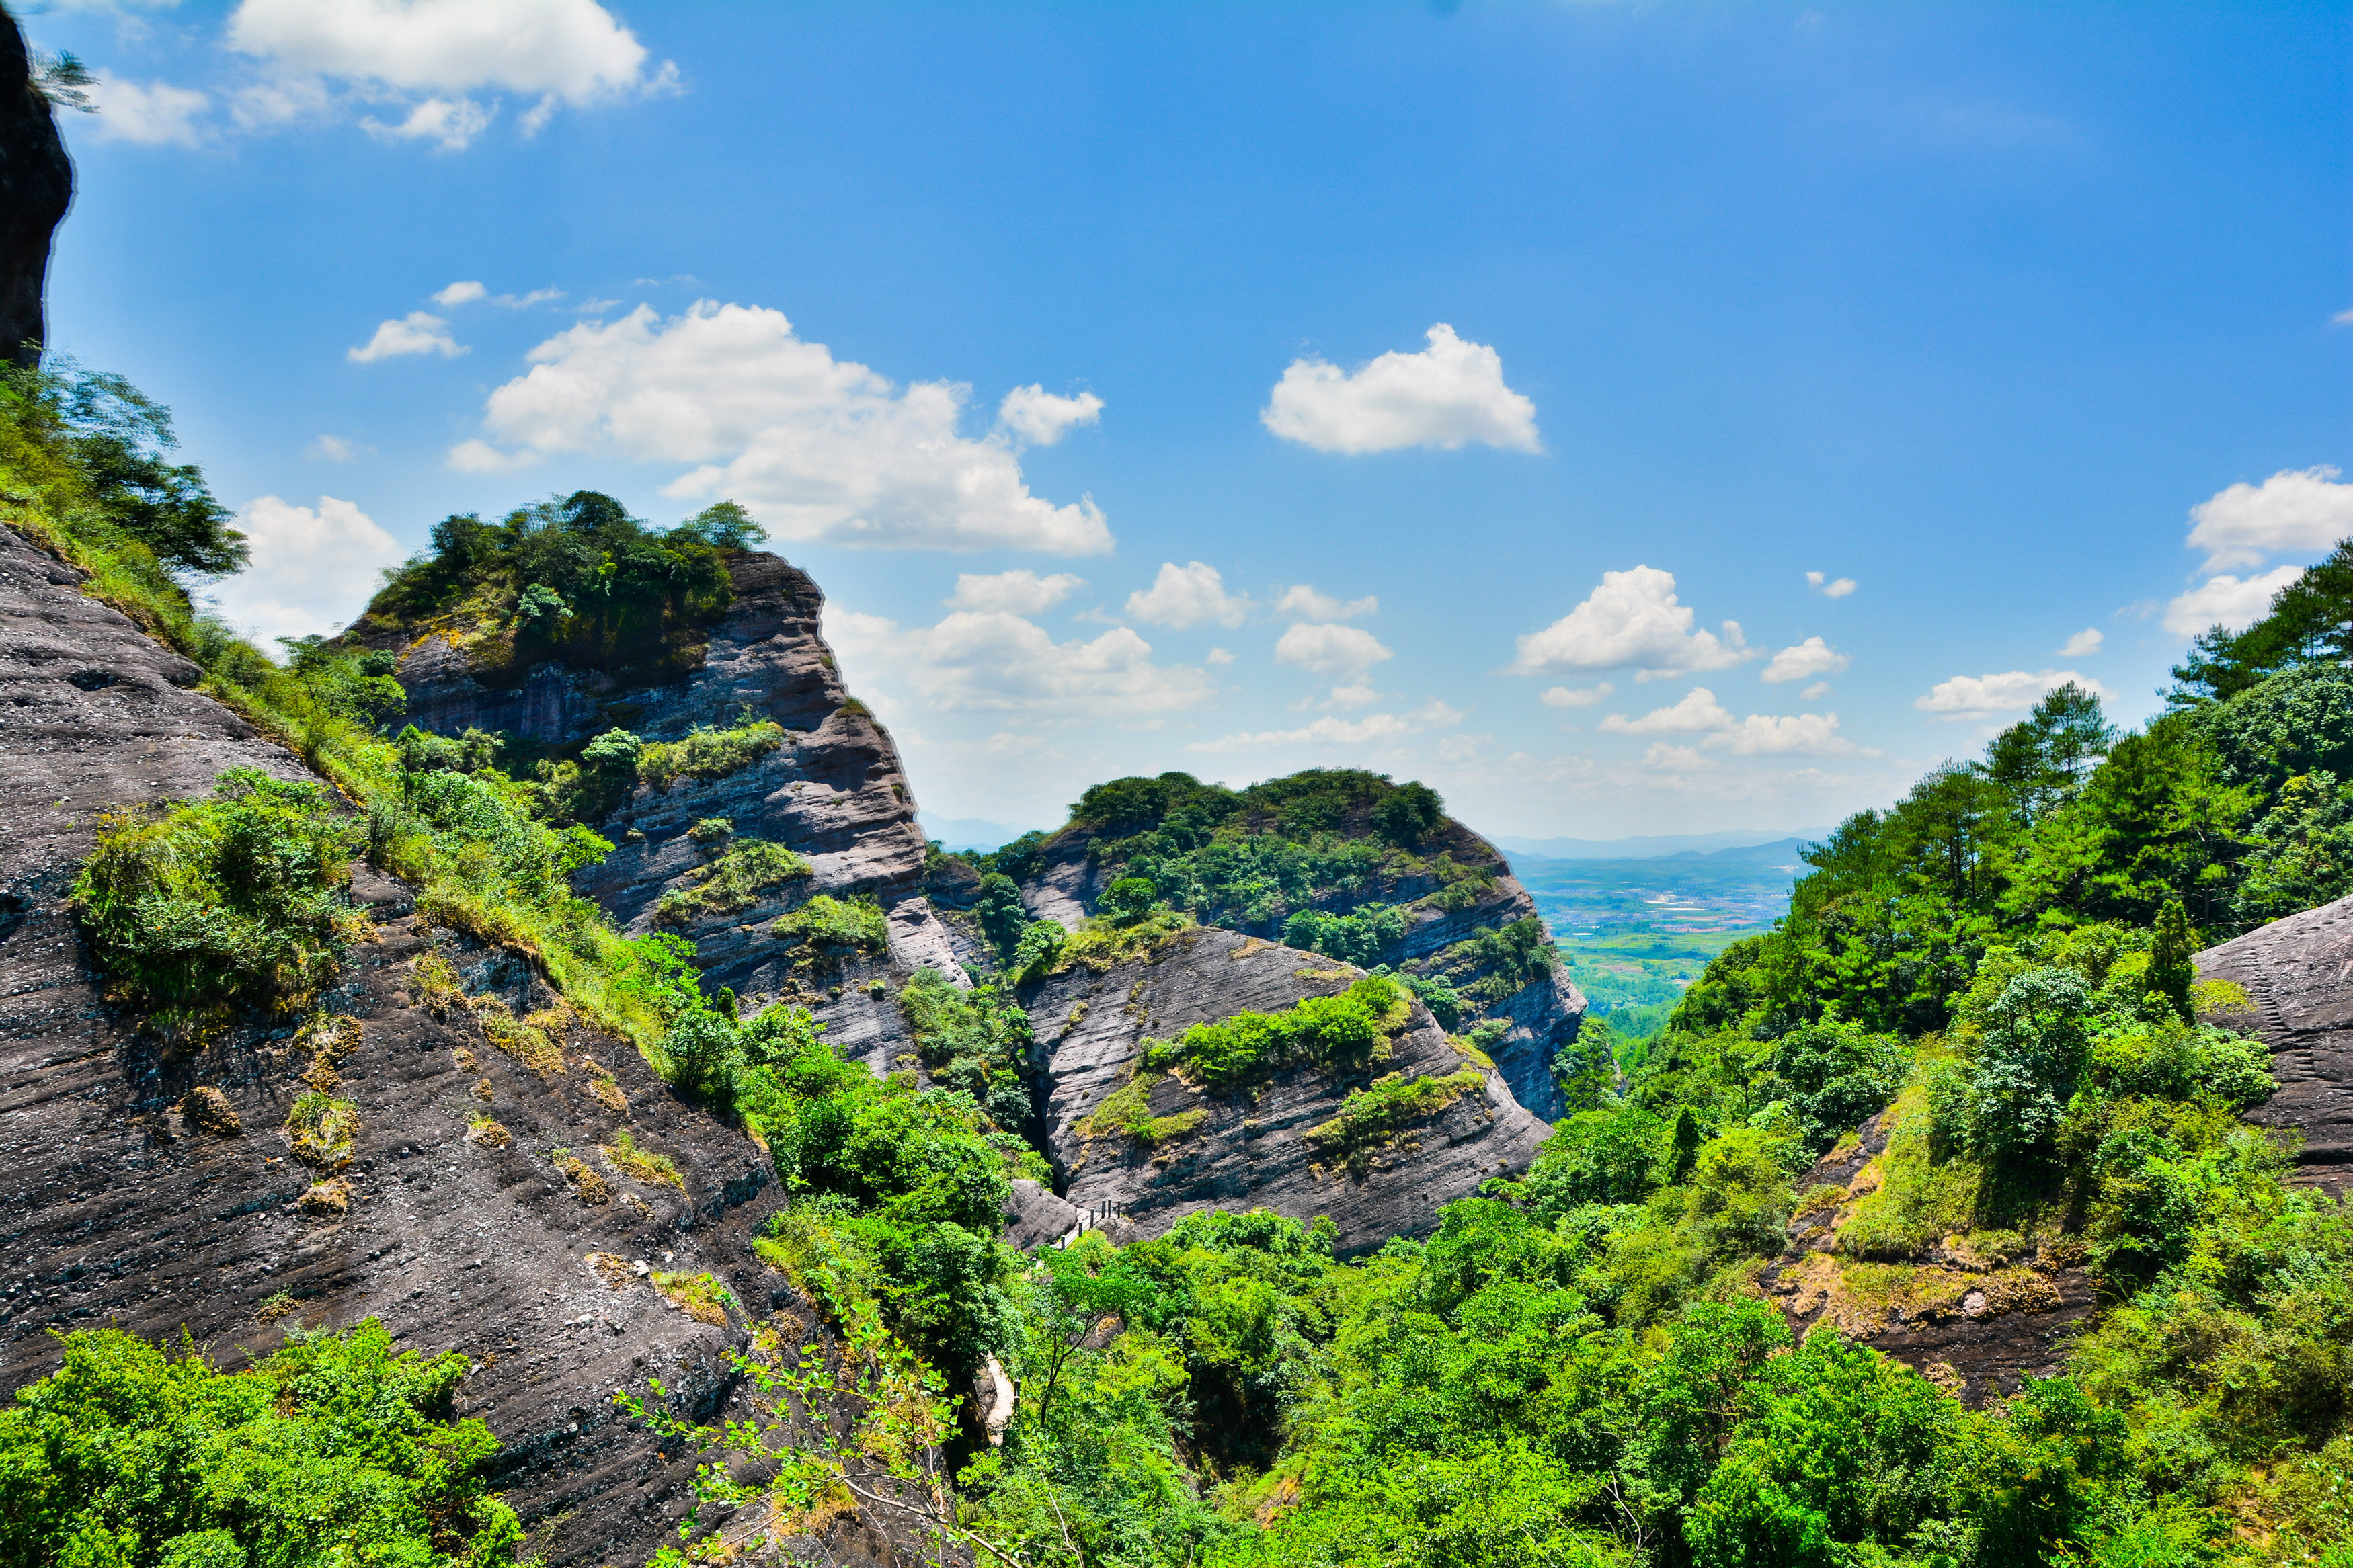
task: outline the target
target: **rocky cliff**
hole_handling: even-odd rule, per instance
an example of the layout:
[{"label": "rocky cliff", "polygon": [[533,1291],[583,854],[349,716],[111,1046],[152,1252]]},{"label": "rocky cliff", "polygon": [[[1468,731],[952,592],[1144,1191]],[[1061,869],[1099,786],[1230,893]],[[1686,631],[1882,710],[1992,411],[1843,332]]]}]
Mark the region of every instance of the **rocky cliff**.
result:
[{"label": "rocky cliff", "polygon": [[46,343],[45,284],[53,232],[66,214],[73,190],[72,167],[58,132],[51,102],[33,83],[26,45],[15,19],[0,8],[0,353],[27,366],[37,362],[37,353],[25,345]]},{"label": "rocky cliff", "polygon": [[[1359,874],[1310,888],[1253,915],[1213,896],[1199,911],[1204,921],[1266,940],[1282,940],[1290,919],[1303,910],[1344,917],[1377,907],[1395,911],[1395,931],[1382,931],[1363,961],[1447,981],[1463,1001],[1461,1031],[1493,1023],[1481,1045],[1520,1104],[1547,1122],[1565,1113],[1553,1064],[1575,1041],[1586,1004],[1553,952],[1532,900],[1512,874],[1507,859],[1482,837],[1451,817],[1441,817],[1417,837],[1410,854],[1386,852]],[[1029,913],[1074,926],[1094,912],[1110,883],[1132,872],[1134,822],[1118,826],[1079,819],[1045,841],[1020,889]],[[1353,843],[1377,844],[1365,805],[1328,825]],[[1526,956],[1478,939],[1533,921],[1534,952]],[[1244,804],[1224,826],[1243,833],[1279,832],[1271,815]],[[951,906],[970,900],[968,889],[935,883],[935,898]],[[966,955],[980,951],[965,921]]]},{"label": "rocky cliff", "polygon": [[[160,1339],[185,1330],[229,1364],[273,1349],[288,1328],[383,1319],[405,1346],[473,1357],[459,1408],[483,1416],[504,1445],[500,1481],[559,1563],[641,1559],[664,1541],[690,1501],[691,1466],[617,1421],[610,1393],[654,1375],[678,1390],[681,1412],[706,1417],[736,1394],[723,1352],[786,1297],[745,1247],[753,1221],[777,1202],[768,1162],[743,1134],[680,1102],[628,1045],[578,1026],[520,963],[419,921],[402,887],[357,865],[353,887],[373,924],[323,1007],[346,1022],[326,1034],[251,1020],[187,1052],[169,1053],[106,1000],[65,902],[101,815],[202,793],[230,765],[302,777],[299,761],[192,686],[197,669],[79,590],[79,574],[0,531],[0,1208],[10,1215],[11,1265],[0,1293],[0,1379],[12,1387],[55,1368],[53,1330],[115,1325]],[[325,1073],[358,1118],[343,1158],[306,1164],[285,1131],[290,1104]],[[693,1315],[653,1285],[654,1272],[714,1277],[735,1304]],[[484,1019],[533,1017],[550,1047],[528,1061],[491,1046]],[[427,955],[449,966],[454,991],[417,970]]]},{"label": "rocky cliff", "polygon": [[2254,1009],[2251,1016],[2233,1008],[2219,1012],[2212,1020],[2262,1038],[2270,1047],[2277,1091],[2246,1113],[2250,1121],[2294,1134],[2297,1142],[2295,1178],[2342,1197],[2353,1184],[2353,899],[2348,897],[2275,921],[2195,955],[2199,978],[2232,982],[2244,987]]},{"label": "rocky cliff", "polygon": [[[474,728],[561,749],[620,725],[653,743],[683,742],[693,731],[767,720],[782,727],[782,744],[719,776],[639,783],[594,824],[617,847],[577,883],[630,932],[651,931],[664,895],[690,891],[728,840],[691,837],[697,823],[725,821],[729,837],[781,844],[811,862],[811,874],[758,889],[744,907],[665,921],[664,928],[696,942],[705,975],[754,1004],[780,998],[812,1007],[843,1053],[884,1069],[906,1040],[894,1005],[870,987],[928,964],[962,978],[947,933],[922,892],[926,846],[915,820],[916,805],[891,737],[850,695],[818,627],[824,595],[807,574],[768,552],[741,552],[729,558],[733,599],[683,678],[643,686],[552,661],[518,674],[501,663],[493,676],[477,666],[479,643],[445,626],[408,627],[365,619],[350,635],[353,644],[397,652],[396,676],[408,694],[407,722],[448,736]],[[819,895],[873,898],[887,917],[887,950],[848,952],[815,967],[776,940],[775,921]]]},{"label": "rocky cliff", "polygon": [[[1246,1011],[1276,1013],[1309,997],[1339,994],[1364,974],[1353,967],[1241,933],[1196,926],[1178,932],[1148,956],[1096,971],[1082,965],[1021,990],[1044,1062],[1044,1123],[1065,1199],[1083,1212],[1105,1208],[1124,1217],[1141,1235],[1155,1235],[1195,1210],[1265,1207],[1296,1218],[1330,1217],[1341,1253],[1371,1250],[1392,1237],[1420,1235],[1436,1226],[1438,1206],[1475,1193],[1488,1177],[1524,1170],[1550,1130],[1519,1104],[1493,1066],[1449,1037],[1419,1003],[1376,1058],[1355,1070],[1299,1069],[1246,1092],[1219,1093],[1188,1083],[1181,1071],[1151,1072],[1145,1062],[1145,1043]],[[1450,1080],[1419,1113],[1352,1139],[1313,1132],[1334,1127],[1349,1093],[1390,1075],[1396,1081]],[[1105,1122],[1104,1102],[1123,1092],[1135,1101],[1130,1121],[1149,1117],[1153,1132],[1141,1136]]]}]

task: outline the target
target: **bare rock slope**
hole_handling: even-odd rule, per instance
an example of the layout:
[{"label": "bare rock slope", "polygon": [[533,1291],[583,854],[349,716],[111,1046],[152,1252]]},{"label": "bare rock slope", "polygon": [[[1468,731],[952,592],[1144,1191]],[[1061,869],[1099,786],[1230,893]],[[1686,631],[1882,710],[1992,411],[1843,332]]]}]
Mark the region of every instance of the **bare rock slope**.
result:
[{"label": "bare rock slope", "polygon": [[[552,1051],[533,1065],[491,1047],[481,1016],[545,1014],[552,999],[521,965],[421,924],[399,885],[358,867],[354,885],[375,923],[324,1005],[351,1021],[323,1054],[360,1122],[348,1163],[334,1171],[303,1165],[283,1129],[322,1054],[320,1037],[255,1023],[172,1058],[103,998],[65,902],[101,814],[203,793],[230,765],[302,777],[298,760],[191,686],[196,669],[78,590],[79,575],[0,527],[0,1213],[7,1214],[8,1269],[0,1289],[0,1387],[45,1375],[58,1361],[51,1331],[117,1325],[156,1338],[187,1331],[229,1365],[274,1348],[288,1327],[383,1319],[406,1348],[465,1351],[475,1362],[459,1408],[482,1416],[505,1446],[499,1481],[528,1521],[550,1521],[546,1546],[555,1563],[639,1561],[663,1542],[688,1503],[691,1468],[616,1420],[611,1390],[659,1375],[688,1411],[705,1417],[735,1392],[724,1354],[781,1286],[745,1249],[751,1223],[776,1201],[769,1164],[748,1139],[674,1099],[630,1048],[554,1014],[542,1019]],[[712,1275],[736,1305],[701,1321],[653,1287],[653,1271]],[[419,1005],[416,962],[438,952],[476,996]],[[624,1132],[678,1173],[649,1183],[609,1154]],[[305,1210],[303,1195],[322,1180],[346,1186]],[[563,1149],[593,1181],[557,1165]]]},{"label": "bare rock slope", "polygon": [[2253,1016],[2226,1016],[2218,1020],[2260,1037],[2271,1048],[2278,1089],[2268,1100],[2246,1112],[2250,1121],[2298,1135],[2296,1178],[2343,1196],[2353,1184],[2353,897],[2282,919],[2197,954],[2195,962],[2200,979],[2232,981],[2245,988],[2254,1006]]},{"label": "bare rock slope", "polygon": [[[1229,931],[1196,927],[1178,932],[1150,956],[1096,971],[1080,966],[1022,991],[1046,1066],[1048,1136],[1068,1202],[1085,1211],[1107,1206],[1146,1234],[1157,1234],[1191,1211],[1262,1207],[1302,1220],[1330,1216],[1342,1252],[1360,1251],[1434,1227],[1439,1205],[1475,1194],[1487,1178],[1525,1169],[1549,1130],[1516,1100],[1498,1072],[1452,1043],[1419,1003],[1376,1059],[1353,1073],[1310,1068],[1283,1074],[1252,1092],[1220,1095],[1190,1086],[1180,1074],[1150,1072],[1144,1062],[1146,1039],[1176,1039],[1188,1027],[1247,1011],[1271,1012],[1346,990],[1363,973],[1335,961]],[[1335,1121],[1350,1091],[1388,1074],[1402,1079],[1455,1079],[1429,1113],[1377,1131],[1352,1148],[1307,1136]],[[1147,1141],[1098,1122],[1106,1100],[1121,1092],[1140,1095],[1161,1133]]]}]

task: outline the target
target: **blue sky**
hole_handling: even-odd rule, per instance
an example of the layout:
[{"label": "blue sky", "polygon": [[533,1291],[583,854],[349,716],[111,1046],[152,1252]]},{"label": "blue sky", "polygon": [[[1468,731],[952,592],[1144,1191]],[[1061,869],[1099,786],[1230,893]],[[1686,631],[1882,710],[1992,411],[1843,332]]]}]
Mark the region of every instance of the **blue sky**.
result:
[{"label": "blue sky", "polygon": [[927,812],[1049,826],[1089,782],[1174,767],[1236,783],[1321,763],[1427,778],[1487,832],[1582,837],[1822,826],[1978,746],[2063,671],[2095,681],[2137,721],[2198,625],[2257,614],[2271,584],[2353,530],[2353,246],[2348,226],[2348,8],[1572,5],[595,5],[592,0],[245,0],[245,4],[59,7],[26,19],[37,47],[71,49],[104,75],[99,116],[65,116],[81,186],[51,274],[55,345],[151,390],[257,540],[257,570],[219,593],[229,615],[267,636],[336,625],[439,516],[601,487],[661,522],[732,494],[820,582],[848,678],[894,729]]}]

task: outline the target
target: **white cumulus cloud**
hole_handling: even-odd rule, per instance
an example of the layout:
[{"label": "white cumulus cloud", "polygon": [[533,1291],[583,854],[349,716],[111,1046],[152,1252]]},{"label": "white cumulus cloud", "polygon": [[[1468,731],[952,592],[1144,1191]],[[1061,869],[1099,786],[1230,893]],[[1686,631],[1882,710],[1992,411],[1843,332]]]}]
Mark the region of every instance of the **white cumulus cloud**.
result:
[{"label": "white cumulus cloud", "polygon": [[1325,451],[1359,454],[1416,447],[1456,449],[1473,443],[1535,453],[1542,451],[1532,400],[1506,386],[1496,350],[1462,340],[1445,323],[1429,329],[1427,349],[1417,353],[1388,352],[1352,374],[1321,359],[1301,358],[1288,366],[1260,417],[1272,434]]},{"label": "white cumulus cloud", "polygon": [[1646,677],[1725,668],[1752,657],[1736,621],[1723,621],[1724,636],[1693,628],[1694,611],[1678,602],[1672,574],[1640,564],[1627,572],[1604,572],[1601,584],[1570,613],[1543,630],[1518,637],[1514,673],[1532,674],[1560,670],[1598,671],[1631,667]]},{"label": "white cumulus cloud", "polygon": [[1104,518],[1090,499],[1060,507],[1030,493],[1008,444],[958,434],[969,388],[938,381],[899,387],[872,370],[799,338],[779,310],[704,301],[665,322],[647,305],[611,321],[585,321],[531,350],[532,369],[491,394],[483,423],[505,450],[475,440],[452,450],[451,466],[474,471],[564,453],[606,450],[644,461],[696,465],[662,491],[683,499],[736,499],[780,539],[883,548],[1018,548],[1067,555],[1106,552],[1113,542]]},{"label": "white cumulus cloud", "polygon": [[1606,732],[1634,734],[1673,733],[1699,733],[1726,729],[1736,722],[1733,714],[1720,704],[1714,693],[1707,689],[1695,687],[1675,704],[1656,709],[1638,719],[1614,713],[1605,717],[1599,727]]},{"label": "white cumulus cloud", "polygon": [[1150,589],[1133,592],[1126,601],[1126,615],[1145,623],[1181,628],[1210,621],[1230,627],[1240,625],[1252,607],[1248,596],[1228,594],[1219,571],[1198,559],[1180,568],[1173,563],[1163,563]]},{"label": "white cumulus cloud", "polygon": [[197,121],[211,104],[207,93],[158,80],[143,85],[100,69],[93,73],[92,100],[98,106],[97,132],[101,138],[151,146],[169,144],[195,145],[206,132]]},{"label": "white cumulus cloud", "polygon": [[421,310],[409,313],[406,318],[382,321],[368,343],[347,350],[347,360],[359,363],[370,363],[392,357],[433,353],[452,357],[470,351],[453,340],[448,321]]},{"label": "white cumulus cloud", "polygon": [[2050,691],[2072,681],[2105,699],[2113,699],[2114,694],[2095,680],[2072,670],[2045,669],[2035,673],[2019,670],[1970,677],[1959,676],[1937,683],[1929,693],[1915,700],[1915,709],[1951,720],[1979,719],[2029,710]]},{"label": "white cumulus cloud", "polygon": [[1211,699],[1215,687],[1206,672],[1193,666],[1155,664],[1150,645],[1128,627],[1110,629],[1092,638],[1057,643],[1043,626],[1006,612],[956,611],[931,627],[902,628],[891,620],[827,608],[824,632],[854,671],[869,671],[901,696],[939,711],[1035,711],[1053,716],[1131,721],[1195,707]]},{"label": "white cumulus cloud", "polygon": [[485,285],[478,280],[459,280],[451,283],[430,297],[439,308],[449,309],[485,298],[487,291]]},{"label": "white cumulus cloud", "polygon": [[1810,589],[1834,599],[1850,595],[1856,590],[1857,584],[1854,579],[1843,576],[1835,580],[1826,580],[1826,574],[1819,571],[1810,571],[1804,575]]},{"label": "white cumulus cloud", "polygon": [[1360,681],[1375,664],[1390,659],[1394,655],[1371,634],[1359,628],[1341,625],[1300,623],[1287,628],[1276,645],[1276,662],[1300,668],[1339,683]]},{"label": "white cumulus cloud", "polygon": [[1574,689],[1566,687],[1552,687],[1540,694],[1539,700],[1546,706],[1566,709],[1575,709],[1596,705],[1615,690],[1611,683],[1603,681],[1591,688]]},{"label": "white cumulus cloud", "polygon": [[2082,658],[2096,654],[2101,650],[2105,641],[2105,633],[2097,627],[2088,627],[2071,636],[2056,652],[2062,658]]},{"label": "white cumulus cloud", "polygon": [[1273,612],[1278,616],[1313,621],[1344,621],[1377,613],[1379,599],[1372,595],[1344,602],[1317,591],[1311,584],[1296,584],[1284,588],[1273,604]]},{"label": "white cumulus cloud", "polygon": [[2195,636],[2219,624],[2231,632],[2242,631],[2267,615],[2274,596],[2302,575],[2300,568],[2286,564],[2261,575],[2242,579],[2231,574],[2219,574],[2167,604],[2161,622],[2166,630],[2179,636]]},{"label": "white cumulus cloud", "polygon": [[1358,747],[1401,742],[1419,731],[1436,728],[1450,728],[1462,721],[1463,712],[1435,698],[1421,708],[1404,714],[1375,713],[1356,721],[1326,715],[1296,729],[1231,734],[1211,741],[1188,743],[1187,751],[1208,752],[1305,747]]},{"label": "white cumulus cloud", "polygon": [[1750,715],[1709,738],[1703,743],[1743,755],[1799,754],[1828,755],[1852,752],[1856,748],[1840,733],[1840,722],[1835,713],[1778,716]]},{"label": "white cumulus cloud", "polygon": [[227,618],[267,637],[333,633],[354,618],[375,591],[381,568],[396,563],[403,554],[391,537],[353,502],[322,495],[315,508],[293,505],[274,495],[260,497],[238,514],[233,525],[248,536],[252,560],[248,569],[220,583],[214,595]]},{"label": "white cumulus cloud", "polygon": [[2211,574],[2225,567],[2259,564],[2267,555],[2283,552],[2314,552],[2326,551],[2353,532],[2353,484],[2335,482],[2339,469],[2322,465],[2303,471],[2283,470],[2258,486],[2237,482],[2191,509],[2188,546],[2208,552],[2200,570]]},{"label": "white cumulus cloud", "polygon": [[999,405],[998,423],[1016,437],[1030,445],[1050,446],[1059,442],[1071,428],[1097,424],[1104,402],[1092,392],[1070,397],[1047,393],[1036,384],[1009,392]]},{"label": "white cumulus cloud", "polygon": [[1849,656],[1829,647],[1821,637],[1810,637],[1799,644],[1786,647],[1775,654],[1760,675],[1761,680],[1770,683],[1806,680],[1844,670],[1852,664]]},{"label": "white cumulus cloud", "polygon": [[1043,576],[1025,567],[993,574],[958,574],[956,591],[946,602],[950,608],[1033,616],[1062,601],[1085,584],[1083,579],[1070,574],[1055,574]]},{"label": "white cumulus cloud", "polygon": [[267,75],[246,117],[258,122],[292,118],[306,108],[330,101],[325,84],[338,84],[349,102],[399,102],[406,112],[391,124],[370,118],[364,123],[380,134],[433,138],[446,147],[461,146],[485,129],[499,107],[475,96],[512,92],[533,100],[520,120],[526,135],[537,132],[562,105],[582,106],[675,87],[675,67],[649,69],[649,52],[613,15],[593,0],[242,0],[227,24],[227,45],[255,60]]}]

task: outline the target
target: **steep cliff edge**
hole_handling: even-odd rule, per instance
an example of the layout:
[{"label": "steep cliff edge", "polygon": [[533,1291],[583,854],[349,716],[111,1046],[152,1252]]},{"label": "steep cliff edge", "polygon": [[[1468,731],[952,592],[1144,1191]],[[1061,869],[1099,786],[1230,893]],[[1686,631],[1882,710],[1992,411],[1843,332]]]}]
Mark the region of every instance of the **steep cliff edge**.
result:
[{"label": "steep cliff edge", "polygon": [[0,356],[30,366],[38,357],[25,343],[46,343],[45,284],[53,233],[69,208],[73,190],[73,170],[57,129],[52,105],[32,80],[31,64],[24,38],[13,16],[0,9]]},{"label": "steep cliff edge", "polygon": [[[346,635],[347,645],[394,653],[409,724],[448,737],[479,729],[554,759],[576,754],[594,736],[620,728],[646,745],[693,745],[696,734],[750,734],[762,723],[777,727],[706,765],[628,778],[581,815],[616,847],[575,883],[628,932],[665,930],[694,942],[707,981],[756,1003],[780,999],[812,1007],[843,1054],[885,1069],[906,1038],[895,1009],[870,987],[927,965],[962,978],[946,931],[922,893],[925,849],[902,763],[888,732],[851,697],[818,628],[824,595],[808,575],[766,552],[732,551],[723,559],[731,592],[725,609],[649,680],[640,671],[588,668],[515,650],[513,588],[469,599],[458,613],[410,617],[380,603]],[[881,941],[821,955],[779,940],[776,923],[821,894],[837,900],[871,900],[882,916]],[[689,900],[730,850],[749,841],[776,845],[807,861],[808,873],[747,885],[739,898]]]},{"label": "steep cliff edge", "polygon": [[[1560,963],[1533,902],[1499,850],[1444,812],[1434,792],[1365,773],[1318,770],[1229,792],[1178,773],[1122,780],[1090,790],[1065,827],[1034,846],[1017,845],[979,863],[1014,878],[1029,915],[1074,926],[1098,910],[1112,884],[1132,877],[1150,884],[1153,895],[1209,924],[1407,975],[1448,1030],[1474,1037],[1519,1102],[1540,1120],[1556,1121],[1566,1110],[1554,1068],[1575,1044],[1586,1005]],[[934,899],[951,908],[980,899],[979,886],[952,875],[934,879]],[[965,918],[966,952],[979,949]]]}]

